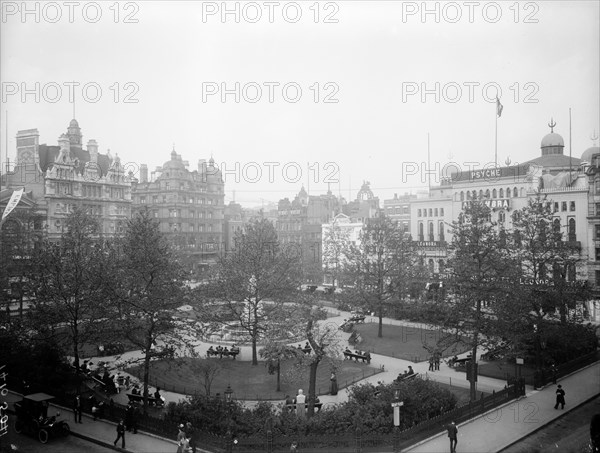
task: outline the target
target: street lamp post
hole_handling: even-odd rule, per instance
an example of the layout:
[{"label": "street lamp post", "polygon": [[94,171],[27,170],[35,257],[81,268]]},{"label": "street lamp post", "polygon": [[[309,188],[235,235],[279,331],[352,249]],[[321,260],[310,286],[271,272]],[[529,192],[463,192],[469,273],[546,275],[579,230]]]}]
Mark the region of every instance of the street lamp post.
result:
[{"label": "street lamp post", "polygon": [[226,435],[227,441],[226,449],[227,453],[231,453],[233,450],[234,443],[237,443],[233,437],[232,428],[232,415],[233,395],[233,391],[229,383],[227,388],[224,392],[224,397],[227,408],[228,414],[228,427]]},{"label": "street lamp post", "polygon": [[394,435],[394,443],[393,450],[395,453],[400,451],[399,446],[399,437],[400,415],[400,407],[402,407],[404,403],[403,401],[399,401],[400,397],[400,389],[398,383],[395,383],[393,390],[394,394],[394,401],[391,405],[393,409]]}]

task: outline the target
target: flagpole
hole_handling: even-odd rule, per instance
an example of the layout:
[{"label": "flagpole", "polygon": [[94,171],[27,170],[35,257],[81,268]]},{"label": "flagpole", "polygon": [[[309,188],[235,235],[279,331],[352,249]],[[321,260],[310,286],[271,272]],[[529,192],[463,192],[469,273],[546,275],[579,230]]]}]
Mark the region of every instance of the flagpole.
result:
[{"label": "flagpole", "polygon": [[497,167],[497,149],[498,129],[498,100],[497,100],[495,108],[495,167]]}]

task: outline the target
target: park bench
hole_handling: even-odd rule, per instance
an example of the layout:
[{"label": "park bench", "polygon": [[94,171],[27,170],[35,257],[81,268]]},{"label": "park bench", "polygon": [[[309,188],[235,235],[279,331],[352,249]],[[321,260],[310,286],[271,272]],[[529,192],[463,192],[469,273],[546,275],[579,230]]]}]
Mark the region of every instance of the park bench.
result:
[{"label": "park bench", "polygon": [[236,356],[240,353],[240,351],[237,347],[236,349],[226,351],[212,350],[207,350],[206,355],[207,358],[213,357],[217,357],[221,358],[224,356],[228,357],[232,357],[235,361]]},{"label": "park bench", "polygon": [[366,318],[366,316],[364,315],[352,315],[354,316],[350,317],[349,321],[353,323],[364,323]]},{"label": "park bench", "polygon": [[465,358],[454,359],[454,358],[449,360],[448,362],[448,366],[452,368],[456,368],[466,366],[466,362],[467,362],[471,361],[472,357],[473,356],[469,356]]},{"label": "park bench", "polygon": [[[295,411],[296,409],[296,405],[295,403],[293,404],[286,404],[286,408],[287,407],[289,411]],[[318,411],[317,412],[322,408],[323,403],[321,402],[314,404],[314,408]],[[305,409],[308,409],[308,403],[305,403]]]},{"label": "park bench", "polygon": [[359,359],[364,363],[370,364],[371,358],[370,353],[367,352],[367,353],[363,355],[352,352],[344,351],[344,359],[346,360],[350,360],[354,359],[357,363]]},{"label": "park bench", "polygon": [[416,377],[420,374],[418,373],[412,373],[414,374],[405,375],[404,377],[400,377],[396,379],[396,381],[401,382],[407,382],[416,379]]},{"label": "park bench", "polygon": [[[143,395],[131,394],[128,393],[127,395],[129,402],[134,403],[143,403],[144,398]],[[164,403],[162,399],[158,399],[154,398],[155,397],[148,396],[147,400],[149,405],[154,405],[158,407],[162,406]]]}]

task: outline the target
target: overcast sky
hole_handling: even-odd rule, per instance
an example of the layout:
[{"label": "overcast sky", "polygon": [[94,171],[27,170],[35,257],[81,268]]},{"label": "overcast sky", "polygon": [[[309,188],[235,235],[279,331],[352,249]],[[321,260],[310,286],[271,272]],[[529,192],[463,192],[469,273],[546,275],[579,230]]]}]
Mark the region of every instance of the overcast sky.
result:
[{"label": "overcast sky", "polygon": [[[363,180],[368,180],[380,200],[428,186],[425,175],[411,175],[427,162],[427,136],[429,132],[432,167],[454,161],[465,167],[493,164],[497,86],[504,109],[498,121],[498,161],[524,162],[540,155],[540,142],[552,116],[569,152],[569,107],[572,111],[572,155],[577,158],[592,144],[591,135],[600,133],[599,1],[483,2],[404,2],[396,1],[278,2],[226,2],[230,13],[223,16],[223,2],[81,2],[71,7],[63,2],[29,2],[30,13],[23,15],[22,3],[2,1],[0,76],[2,81],[1,160],[16,159],[15,136],[18,130],[38,128],[41,143],[55,144],[74,115],[67,82],[75,82],[75,114],[86,142],[92,138],[135,170],[143,162],[152,170],[169,159],[172,146],[195,169],[199,159],[213,159],[226,170],[226,204],[233,199],[247,206],[294,196],[303,184],[312,195],[326,192],[328,180],[332,191],[354,199]],[[23,87],[33,92],[22,97]],[[230,90],[223,100],[222,87]]]}]

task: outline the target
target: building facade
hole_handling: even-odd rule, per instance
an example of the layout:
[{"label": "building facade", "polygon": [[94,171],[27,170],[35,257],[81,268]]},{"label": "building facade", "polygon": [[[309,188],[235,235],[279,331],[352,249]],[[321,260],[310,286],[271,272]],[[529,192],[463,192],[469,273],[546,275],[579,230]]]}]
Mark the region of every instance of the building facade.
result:
[{"label": "building facade", "polygon": [[152,217],[158,221],[160,230],[182,255],[188,268],[192,271],[202,271],[215,261],[223,246],[224,194],[224,184],[220,170],[214,164],[214,159],[199,161],[197,170],[190,171],[188,162],[183,160],[173,149],[170,159],[163,166],[157,167],[149,179],[147,166],[141,165],[139,179],[132,182],[133,211],[148,209]]},{"label": "building facade", "polygon": [[89,140],[84,150],[82,133],[77,120],[73,119],[70,123],[67,132],[58,137],[58,145],[39,144],[39,133],[37,129],[20,130],[17,135],[17,161],[14,169],[3,176],[2,187],[13,189],[25,187],[25,191],[30,193],[38,209],[46,213],[47,235],[51,239],[60,237],[65,225],[65,219],[77,205],[99,220],[102,235],[110,236],[121,232],[131,213],[131,190],[130,177],[126,174],[118,156],[112,157],[109,149],[106,154],[99,153],[99,144],[93,139]]}]

